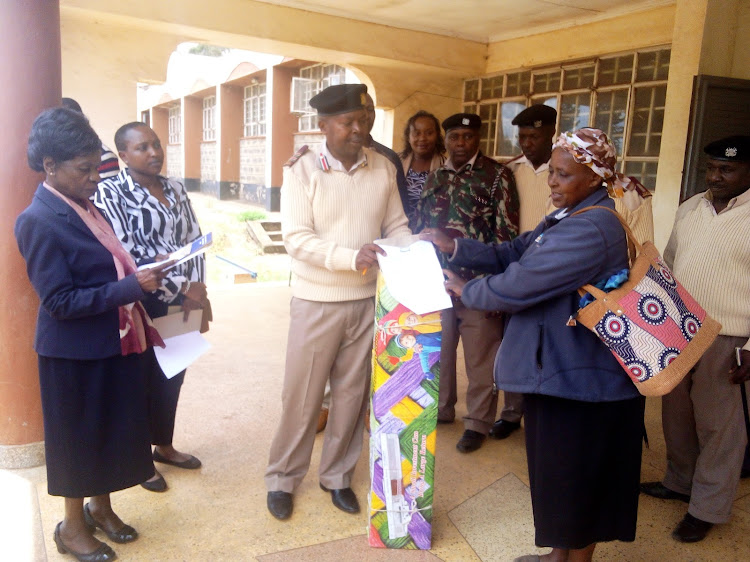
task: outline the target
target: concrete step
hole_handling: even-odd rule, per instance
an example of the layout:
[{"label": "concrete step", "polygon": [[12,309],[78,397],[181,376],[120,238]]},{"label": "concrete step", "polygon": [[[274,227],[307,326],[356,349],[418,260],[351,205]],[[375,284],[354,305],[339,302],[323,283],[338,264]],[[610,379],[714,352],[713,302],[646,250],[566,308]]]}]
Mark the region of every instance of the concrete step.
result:
[{"label": "concrete step", "polygon": [[[280,226],[280,222],[258,221],[251,221],[246,224],[250,235],[260,247],[264,254],[282,254],[287,252],[281,240]],[[271,228],[270,232],[266,227],[267,225]]]}]

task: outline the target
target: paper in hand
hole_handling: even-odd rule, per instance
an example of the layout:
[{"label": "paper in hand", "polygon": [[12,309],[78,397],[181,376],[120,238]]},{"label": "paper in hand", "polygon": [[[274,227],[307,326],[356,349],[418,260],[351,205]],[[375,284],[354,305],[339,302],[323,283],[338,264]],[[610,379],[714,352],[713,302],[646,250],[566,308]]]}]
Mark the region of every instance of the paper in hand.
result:
[{"label": "paper in hand", "polygon": [[376,240],[375,243],[386,251],[387,256],[378,255],[378,263],[383,274],[389,291],[394,298],[411,310],[419,315],[452,307],[451,297],[445,291],[443,271],[432,243],[419,239],[418,234],[414,236]]},{"label": "paper in hand", "polygon": [[[212,233],[210,232],[175,251],[170,253],[166,261],[173,260],[176,262],[165,269],[169,270],[177,265],[186,261],[204,252],[212,243]],[[138,270],[150,269],[159,266],[163,261],[146,264],[138,267]]]}]

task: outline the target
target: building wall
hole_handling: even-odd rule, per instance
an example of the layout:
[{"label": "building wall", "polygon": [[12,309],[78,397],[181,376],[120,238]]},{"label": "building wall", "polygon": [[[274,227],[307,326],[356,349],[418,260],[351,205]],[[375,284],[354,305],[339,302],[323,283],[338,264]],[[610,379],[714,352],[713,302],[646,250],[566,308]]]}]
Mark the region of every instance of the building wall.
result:
[{"label": "building wall", "polygon": [[62,88],[63,96],[75,98],[105,144],[112,146],[115,131],[123,124],[139,119],[136,104],[136,86],[139,81],[162,81],[166,79],[167,62],[171,53],[184,38],[164,33],[106,24],[99,20],[93,20],[78,11],[61,6],[61,24]]},{"label": "building wall", "polygon": [[166,146],[167,162],[166,172],[168,177],[183,178],[183,161],[182,144],[170,144]]}]

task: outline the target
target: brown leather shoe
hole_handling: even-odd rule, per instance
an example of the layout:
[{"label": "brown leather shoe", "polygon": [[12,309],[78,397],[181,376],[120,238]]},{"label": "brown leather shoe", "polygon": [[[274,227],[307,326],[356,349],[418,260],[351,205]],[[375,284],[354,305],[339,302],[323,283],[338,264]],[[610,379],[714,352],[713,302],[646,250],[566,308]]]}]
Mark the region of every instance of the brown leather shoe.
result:
[{"label": "brown leather shoe", "polygon": [[709,530],[713,527],[713,523],[707,522],[699,519],[687,513],[683,519],[672,533],[672,537],[677,541],[686,543],[699,542],[705,538]]},{"label": "brown leather shoe", "polygon": [[322,432],[325,428],[327,424],[328,417],[329,411],[327,408],[322,408],[319,415],[316,433]]}]

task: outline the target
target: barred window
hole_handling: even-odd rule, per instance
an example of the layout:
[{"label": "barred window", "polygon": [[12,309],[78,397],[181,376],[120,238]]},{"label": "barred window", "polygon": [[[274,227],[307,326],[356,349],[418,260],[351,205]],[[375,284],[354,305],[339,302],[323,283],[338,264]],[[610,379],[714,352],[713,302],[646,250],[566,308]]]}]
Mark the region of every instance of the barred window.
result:
[{"label": "barred window", "polygon": [[244,87],[244,137],[263,136],[266,134],[266,83],[260,83]]},{"label": "barred window", "polygon": [[654,189],[658,165],[671,51],[668,47],[614,55],[552,67],[543,67],[466,80],[463,91],[463,111],[482,116],[481,149],[486,155],[506,161],[520,153],[517,128],[511,125],[512,118],[529,105],[542,103],[558,109],[557,132],[591,126],[604,130],[616,146],[620,172],[637,177],[649,189]]},{"label": "barred window", "polygon": [[168,144],[180,144],[182,140],[181,108],[179,104],[169,107],[168,114]]},{"label": "barred window", "polygon": [[202,137],[203,141],[214,141],[216,138],[215,117],[216,103],[216,96],[209,96],[203,99],[203,122]]},{"label": "barred window", "polygon": [[[324,89],[332,85],[336,85],[345,83],[345,68],[334,64],[317,64],[312,66],[306,67],[300,69],[300,78],[307,79],[304,86],[304,91],[298,94],[305,98],[305,105],[309,107],[309,100],[315,95]],[[313,112],[299,116],[299,132],[317,131],[318,127],[318,120],[317,115]]]}]

